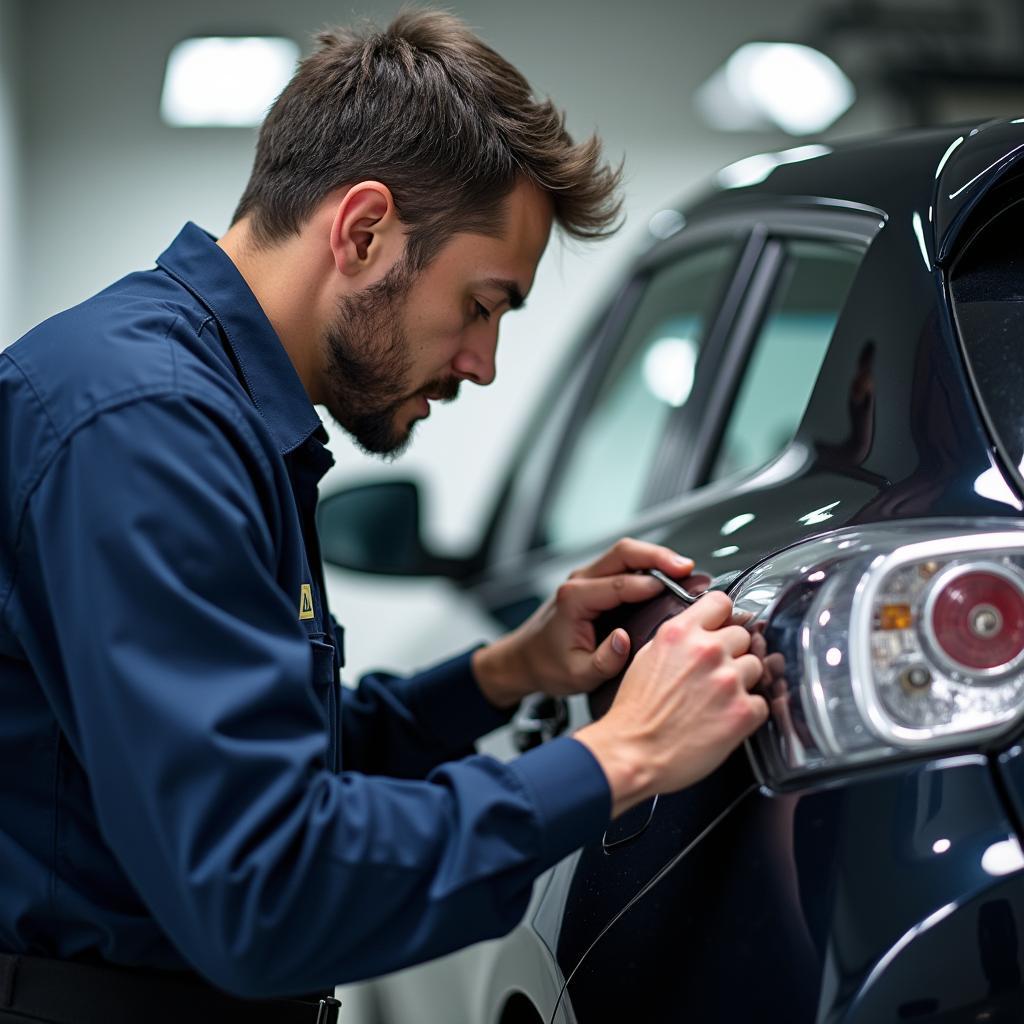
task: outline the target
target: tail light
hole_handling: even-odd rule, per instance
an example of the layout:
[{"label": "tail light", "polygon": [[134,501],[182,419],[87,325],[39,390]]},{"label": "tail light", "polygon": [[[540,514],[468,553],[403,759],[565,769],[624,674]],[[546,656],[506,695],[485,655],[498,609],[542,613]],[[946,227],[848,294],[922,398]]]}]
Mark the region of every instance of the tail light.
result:
[{"label": "tail light", "polygon": [[1016,666],[1024,653],[1024,582],[1018,573],[997,564],[976,564],[954,567],[935,582],[925,616],[924,627],[937,652],[949,662],[954,670],[1000,674]]},{"label": "tail light", "polygon": [[921,521],[847,531],[786,551],[750,574],[733,597],[740,608],[751,613],[776,657],[768,661],[772,674],[764,689],[772,710],[771,722],[752,740],[752,750],[765,775],[778,778],[945,749],[967,748],[1011,734],[1024,719],[1024,530],[1013,524]]}]

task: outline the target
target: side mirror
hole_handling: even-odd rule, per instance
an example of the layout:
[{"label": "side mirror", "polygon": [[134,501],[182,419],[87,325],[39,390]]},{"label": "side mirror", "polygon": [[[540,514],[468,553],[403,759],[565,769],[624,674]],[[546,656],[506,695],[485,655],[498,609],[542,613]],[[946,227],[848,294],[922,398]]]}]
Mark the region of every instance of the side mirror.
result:
[{"label": "side mirror", "polygon": [[344,569],[383,575],[406,576],[445,576],[460,580],[473,573],[478,567],[476,558],[451,558],[437,555],[426,547],[421,538],[420,494],[416,483],[409,481],[382,481],[347,488],[333,493],[319,502],[317,517],[322,556],[325,561]]}]

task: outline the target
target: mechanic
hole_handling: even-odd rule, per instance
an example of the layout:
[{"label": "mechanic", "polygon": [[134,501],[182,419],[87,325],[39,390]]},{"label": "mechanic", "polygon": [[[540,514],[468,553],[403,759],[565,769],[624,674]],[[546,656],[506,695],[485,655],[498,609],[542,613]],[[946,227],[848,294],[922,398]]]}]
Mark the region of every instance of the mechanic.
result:
[{"label": "mechanic", "polygon": [[408,679],[371,674],[354,690],[339,689],[341,631],[328,612],[314,519],[318,482],[332,462],[314,404],[321,403],[362,448],[385,456],[399,452],[433,400],[453,400],[461,382],[491,383],[500,316],[522,305],[554,223],[580,239],[609,234],[618,218],[618,174],[603,163],[597,138],[575,145],[552,103],[536,99],[520,74],[450,14],[406,11],[386,31],[326,32],[269,112],[259,137],[254,168],[230,229],[219,242],[189,223],[150,270],[133,274],[38,327],[0,354],[0,955],[0,1019],[115,1023],[128,1020],[315,1021],[317,1004],[295,996],[404,967],[511,930],[525,912],[534,878],[583,844],[599,839],[611,818],[655,793],[677,790],[706,775],[767,717],[765,701],[749,692],[763,670],[725,595],[711,594],[668,623],[636,656],[606,717],[506,764],[473,753],[474,740],[504,723],[526,693],[584,693],[622,670],[631,652],[624,629],[596,644],[593,620],[603,611],[661,592],[648,567],[682,578],[693,563],[659,546],[626,539],[574,575],[515,632]]}]

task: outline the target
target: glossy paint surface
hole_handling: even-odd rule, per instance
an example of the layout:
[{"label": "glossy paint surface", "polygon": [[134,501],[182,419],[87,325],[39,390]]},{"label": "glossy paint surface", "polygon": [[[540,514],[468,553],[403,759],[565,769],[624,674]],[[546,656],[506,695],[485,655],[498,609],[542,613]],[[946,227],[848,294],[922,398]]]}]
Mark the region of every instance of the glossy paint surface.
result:
[{"label": "glossy paint surface", "polygon": [[[567,992],[579,1022],[619,1019],[641,1007],[644,1020],[728,1022],[751,1019],[797,1021],[976,1020],[974,1014],[1004,1006],[1008,994],[1019,1006],[1022,963],[1019,926],[1021,875],[1006,878],[992,873],[992,849],[1016,841],[983,757],[871,773],[843,786],[797,794],[769,795],[753,790],[661,882],[610,928],[573,974],[575,952],[567,938],[558,947],[560,966],[571,979]],[[678,839],[668,827],[652,828],[635,845],[631,858],[659,866],[679,851]],[[684,817],[691,805],[714,804],[726,795],[717,776],[674,798],[673,816]],[[942,922],[943,932],[947,945],[928,934]],[[930,954],[922,959],[917,949],[925,941]]]},{"label": "glossy paint surface", "polygon": [[936,190],[934,208],[936,255],[941,262],[949,257],[959,240],[959,231],[968,219],[972,210],[1001,178],[1017,168],[1024,155],[1024,122],[1019,120],[994,122],[966,130],[952,140],[936,171]]},{"label": "glossy paint surface", "polygon": [[[984,753],[853,770],[840,777],[775,794],[758,788],[743,749],[711,777],[688,791],[661,799],[619,826],[618,844],[587,848],[550,885],[539,932],[569,983],[563,998],[580,1024],[641,1015],[645,1021],[961,1021],[1014,1019],[1021,1000],[1021,916],[1024,899],[1016,835],[1020,809],[1003,792],[1024,793],[1024,769],[1008,762],[997,779]],[[838,324],[807,410],[793,441],[777,460],[757,472],[704,490],[702,500],[682,499],[675,511],[655,518],[644,535],[687,552],[718,586],[729,588],[772,553],[844,526],[926,518],[1020,518],[1021,498],[999,468],[964,370],[935,251],[953,238],[963,204],[934,211],[936,170],[943,161],[956,180],[1007,153],[1007,134],[987,149],[961,142],[959,159],[946,153],[961,133],[945,128],[780,167],[760,186],[713,195],[686,214],[695,223],[774,203],[796,207],[855,204],[883,210],[887,220],[867,252]],[[636,642],[678,606],[667,596],[604,624],[627,626]],[[992,171],[960,192],[974,202],[999,175]],[[624,908],[676,857],[674,868],[623,914]],[[614,693],[614,683],[591,701],[592,714],[600,714]],[[1012,150],[1019,126],[1008,130]]]}]

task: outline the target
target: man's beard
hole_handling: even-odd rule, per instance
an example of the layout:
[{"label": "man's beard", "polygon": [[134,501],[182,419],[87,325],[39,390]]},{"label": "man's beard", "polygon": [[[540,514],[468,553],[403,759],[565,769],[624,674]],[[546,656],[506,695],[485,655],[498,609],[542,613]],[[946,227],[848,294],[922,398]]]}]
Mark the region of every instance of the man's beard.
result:
[{"label": "man's beard", "polygon": [[428,394],[444,401],[452,401],[457,397],[460,381],[455,377],[433,379],[414,391],[410,391],[411,363],[409,342],[401,323],[402,303],[410,291],[413,275],[404,261],[391,270],[385,278],[362,291],[339,300],[337,316],[325,331],[327,362],[328,411],[366,453],[395,458],[403,452],[411,440],[413,424],[402,428],[397,422],[398,411],[411,397]]}]

